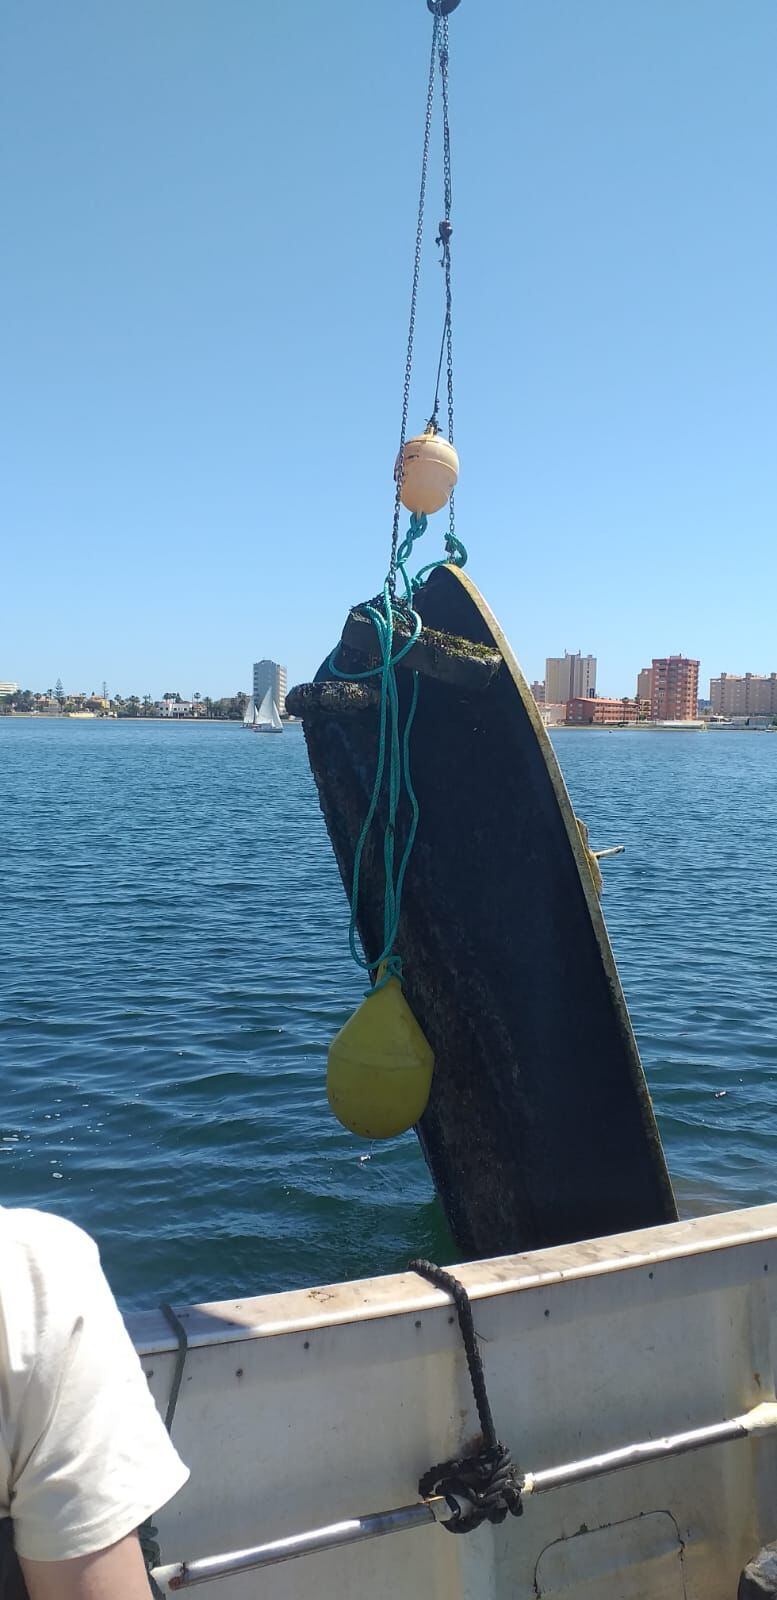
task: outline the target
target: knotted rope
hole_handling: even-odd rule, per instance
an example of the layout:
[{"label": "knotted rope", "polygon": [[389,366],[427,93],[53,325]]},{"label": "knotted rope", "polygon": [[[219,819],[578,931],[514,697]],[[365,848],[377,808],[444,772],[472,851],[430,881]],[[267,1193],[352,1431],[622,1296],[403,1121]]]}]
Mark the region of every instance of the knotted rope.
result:
[{"label": "knotted rope", "polygon": [[[478,1451],[468,1456],[453,1458],[430,1468],[419,1481],[419,1492],[423,1498],[440,1494],[451,1502],[452,1517],[442,1525],[452,1533],[467,1533],[487,1521],[497,1526],[509,1515],[520,1516],[522,1511],[520,1474],[512,1462],[510,1450],[497,1437],[486,1386],[484,1370],[476,1336],[469,1297],[463,1285],[445,1270],[423,1259],[410,1262],[410,1268],[436,1287],[449,1294],[455,1305],[481,1428],[482,1444]],[[459,1498],[468,1501],[472,1510],[464,1517],[458,1504]]]}]

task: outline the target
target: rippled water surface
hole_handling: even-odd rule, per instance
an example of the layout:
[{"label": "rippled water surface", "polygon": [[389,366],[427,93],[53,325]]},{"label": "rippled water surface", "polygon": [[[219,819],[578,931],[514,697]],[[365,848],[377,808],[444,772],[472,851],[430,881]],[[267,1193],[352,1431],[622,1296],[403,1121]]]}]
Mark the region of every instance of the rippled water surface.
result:
[{"label": "rippled water surface", "polygon": [[[338,1128],[325,1107],[326,1044],[358,1000],[363,985],[347,954],[347,914],[298,727],[279,738],[256,738],[235,725],[5,721],[0,722],[2,901],[0,908],[0,1200],[60,1209],[96,1234],[112,1282],[125,1304],[212,1298],[397,1268],[418,1251],[450,1259],[451,1247],[413,1135],[370,1152]],[[597,846],[625,841],[627,854],[605,865],[605,911],[681,1203],[688,1212],[777,1198],[774,1163],[777,1116],[777,735],[561,732],[555,744],[575,804]]]}]

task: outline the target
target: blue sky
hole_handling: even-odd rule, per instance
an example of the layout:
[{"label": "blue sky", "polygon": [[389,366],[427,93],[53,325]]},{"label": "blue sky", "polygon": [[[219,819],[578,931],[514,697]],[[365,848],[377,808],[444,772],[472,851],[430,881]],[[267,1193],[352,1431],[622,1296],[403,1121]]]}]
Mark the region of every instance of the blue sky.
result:
[{"label": "blue sky", "polygon": [[[293,681],[308,676],[336,637],[348,603],[376,591],[387,562],[430,17],[422,0],[70,0],[5,0],[2,24],[3,389],[0,422],[0,677],[43,688],[61,677],[67,688],[221,694],[247,686],[254,656],[282,658]],[[777,98],[774,93],[777,5],[766,0],[464,0],[452,18],[457,436],[462,466],[457,518],[471,566],[531,678],[566,647],[598,654],[600,692],[625,693],[654,652],[700,655],[704,688],[710,671],[777,670],[775,603],[777,504]],[[441,309],[433,226],[425,251],[413,426],[428,414]],[[441,182],[435,161],[429,219],[437,225]],[[431,523],[427,560],[440,552],[444,527]]]}]

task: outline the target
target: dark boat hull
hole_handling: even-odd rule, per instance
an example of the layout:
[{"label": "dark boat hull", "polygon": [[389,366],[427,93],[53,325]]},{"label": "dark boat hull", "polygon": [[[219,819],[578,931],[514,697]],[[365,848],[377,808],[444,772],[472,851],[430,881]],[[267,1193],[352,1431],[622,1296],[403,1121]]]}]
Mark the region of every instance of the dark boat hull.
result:
[{"label": "dark boat hull", "polygon": [[[435,1053],[434,1089],[417,1132],[457,1246],[468,1257],[490,1256],[638,1228],[675,1218],[676,1209],[646,1084],[588,861],[553,750],[516,660],[485,602],[465,574],[449,566],[435,571],[416,601],[425,625],[481,646],[496,646],[503,663],[487,687],[471,691],[423,676],[412,742],[412,774],[420,806],[419,832],[405,886],[398,947],[404,962],[406,996]],[[362,709],[303,711],[308,750],[333,848],[349,894],[355,844],[365,814],[375,770],[378,719],[373,696]],[[383,910],[382,848],[376,832],[363,860],[358,927],[365,948],[372,958],[380,948]],[[408,701],[410,674],[400,672],[402,700]]]}]

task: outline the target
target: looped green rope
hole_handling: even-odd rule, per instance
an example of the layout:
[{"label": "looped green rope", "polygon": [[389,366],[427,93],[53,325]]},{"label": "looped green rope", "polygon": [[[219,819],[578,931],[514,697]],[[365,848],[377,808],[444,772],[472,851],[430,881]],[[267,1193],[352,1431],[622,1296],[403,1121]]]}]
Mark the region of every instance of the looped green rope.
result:
[{"label": "looped green rope", "polygon": [[[379,674],[381,678],[378,755],[371,798],[354,854],[349,943],[353,959],[364,970],[379,975],[369,993],[374,993],[394,977],[402,981],[402,961],[394,949],[399,926],[403,885],[418,826],[419,808],[412,782],[410,760],[410,736],[418,701],[418,674],[414,671],[412,695],[403,733],[400,734],[399,698],[395,666],[418,640],[422,625],[420,617],[407,605],[413,624],[412,635],[395,655],[392,650],[396,617],[406,608],[393,605],[387,578],[382,595],[383,611],[371,604],[366,610],[376,629],[382,659],[378,667],[357,673],[341,671],[330,656],[329,667],[335,677],[362,680]],[[356,926],[363,852],[377,810],[387,763],[388,752],[388,812],[383,844],[385,882],[383,948],[374,961],[364,959],[357,946]],[[398,809],[404,788],[410,805],[411,817],[404,849],[396,869],[396,837]],[[398,565],[410,597],[410,583],[402,563],[398,560]]]},{"label": "looped green rope", "polygon": [[412,580],[412,590],[413,594],[423,586],[431,572],[445,565],[454,565],[462,569],[466,564],[468,559],[468,553],[464,544],[456,535],[449,531],[446,535],[445,540],[446,556],[439,560],[429,563],[420,570]]},{"label": "looped green rope", "polygon": [[[417,831],[419,808],[411,776],[410,737],[418,703],[419,685],[418,672],[414,672],[411,698],[404,729],[400,734],[400,713],[396,666],[420,638],[423,622],[411,603],[427,574],[448,561],[463,567],[467,559],[466,547],[450,532],[445,538],[447,558],[430,563],[412,579],[406,570],[414,545],[427,529],[427,515],[412,513],[407,533],[397,550],[396,569],[404,588],[403,599],[392,599],[390,577],[385,580],[381,601],[364,607],[375,628],[381,656],[380,665],[358,672],[340,670],[335,662],[336,651],[329,657],[329,669],[335,677],[358,682],[379,675],[381,680],[378,751],[375,776],[369,806],[355,847],[348,943],[354,960],[364,971],[378,975],[367,994],[375,993],[394,976],[402,983],[402,959],[394,948],[398,933],[404,882]],[[379,802],[388,763],[387,816],[383,845],[385,879],[383,945],[380,955],[370,962],[361,955],[357,942],[357,921],[363,853]],[[410,819],[405,846],[396,868],[397,818],[403,790],[410,806]],[[393,649],[395,629],[398,620],[411,624],[411,635],[396,653]]]}]

